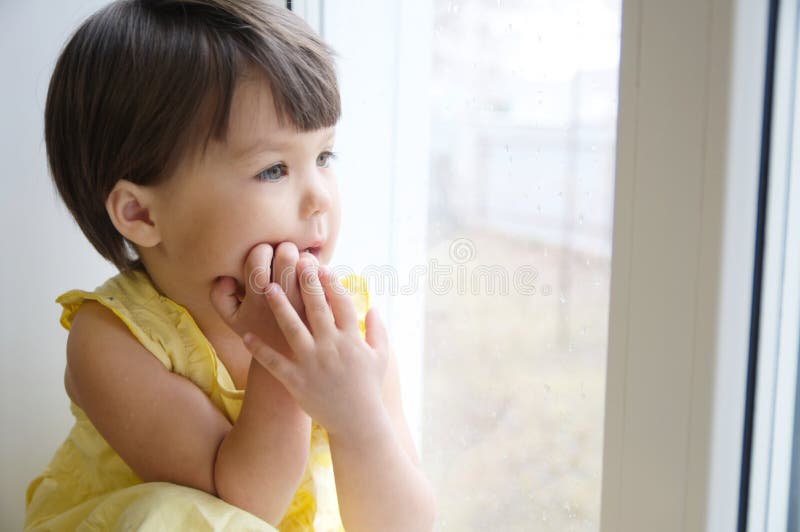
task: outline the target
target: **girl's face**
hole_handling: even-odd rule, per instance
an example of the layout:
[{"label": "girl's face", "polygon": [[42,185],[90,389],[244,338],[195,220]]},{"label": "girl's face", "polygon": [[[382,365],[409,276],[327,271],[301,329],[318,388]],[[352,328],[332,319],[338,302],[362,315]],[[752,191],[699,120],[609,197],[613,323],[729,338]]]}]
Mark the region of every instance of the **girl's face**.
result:
[{"label": "girl's face", "polygon": [[259,243],[269,243],[274,248],[282,241],[292,241],[301,252],[310,246],[320,262],[327,265],[334,251],[340,223],[340,209],[337,185],[331,165],[335,131],[332,127],[304,133],[287,127],[279,128],[268,85],[263,80],[249,78],[239,83],[233,95],[227,143],[210,140],[205,154],[180,168],[177,173],[157,188],[157,208],[160,218],[162,254],[174,274],[191,283],[210,283],[218,276],[232,276],[243,286],[243,265],[250,250]]}]

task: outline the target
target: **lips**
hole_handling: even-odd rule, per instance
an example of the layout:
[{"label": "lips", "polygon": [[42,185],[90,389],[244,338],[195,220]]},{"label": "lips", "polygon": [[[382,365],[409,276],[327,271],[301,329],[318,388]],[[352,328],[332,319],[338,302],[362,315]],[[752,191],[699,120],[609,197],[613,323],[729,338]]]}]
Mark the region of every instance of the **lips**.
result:
[{"label": "lips", "polygon": [[297,246],[301,253],[305,251],[312,253],[316,258],[319,258],[320,250],[324,242],[320,240],[315,241],[311,242],[304,246]]},{"label": "lips", "polygon": [[310,247],[303,250],[304,251],[310,252],[312,254],[317,258],[319,258],[320,248],[318,247]]}]

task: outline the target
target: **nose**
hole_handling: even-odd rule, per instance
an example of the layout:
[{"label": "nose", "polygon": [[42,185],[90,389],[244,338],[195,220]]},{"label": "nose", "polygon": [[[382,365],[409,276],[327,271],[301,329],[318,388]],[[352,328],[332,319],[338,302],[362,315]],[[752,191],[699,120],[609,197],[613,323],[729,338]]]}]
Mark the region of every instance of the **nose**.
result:
[{"label": "nose", "polygon": [[319,171],[319,168],[316,167],[307,173],[305,179],[303,179],[300,208],[302,217],[307,218],[324,213],[329,209],[332,200],[330,187],[332,186],[330,179]]}]

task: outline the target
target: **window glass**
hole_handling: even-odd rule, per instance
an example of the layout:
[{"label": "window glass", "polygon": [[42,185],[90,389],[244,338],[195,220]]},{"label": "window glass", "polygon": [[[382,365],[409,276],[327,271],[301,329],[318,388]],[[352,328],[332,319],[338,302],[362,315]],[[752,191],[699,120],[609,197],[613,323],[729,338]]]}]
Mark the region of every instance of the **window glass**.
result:
[{"label": "window glass", "polygon": [[514,530],[599,530],[602,448],[620,25],[619,0],[436,0],[432,51],[431,140],[427,250],[431,277],[427,288],[424,368],[423,461],[438,494],[438,529],[455,531]]}]

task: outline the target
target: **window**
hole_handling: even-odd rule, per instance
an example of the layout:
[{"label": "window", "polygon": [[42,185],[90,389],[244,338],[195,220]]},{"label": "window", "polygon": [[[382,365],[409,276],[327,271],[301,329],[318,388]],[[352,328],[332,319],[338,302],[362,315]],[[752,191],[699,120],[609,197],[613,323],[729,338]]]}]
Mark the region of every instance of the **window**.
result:
[{"label": "window", "polygon": [[[295,0],[291,3],[337,50],[344,109],[337,142],[344,219],[335,262],[369,275],[374,304],[380,306],[399,358],[406,413],[439,497],[438,530],[600,530],[604,532],[735,531],[743,507],[752,531],[797,529],[799,462],[797,388],[798,262],[797,125],[797,5],[780,2],[774,94],[766,93],[771,0],[624,1],[617,106],[615,60],[621,6],[618,0],[494,0],[378,2]],[[52,294],[71,286],[95,286],[112,272],[62,210],[39,200],[49,189],[40,125],[48,77],[57,53],[74,27],[106,0],[49,3],[45,18],[38,2],[0,4],[7,42],[26,42],[27,20],[44,28],[22,63],[16,46],[0,47],[16,81],[3,87],[13,107],[8,175],[27,177],[8,180],[9,228],[25,217],[42,228],[37,246],[26,245],[27,232],[9,234],[20,260],[6,262],[7,278],[38,279],[18,287],[32,303],[10,317],[9,350],[41,354],[14,360],[3,387],[16,404],[3,421],[24,429],[8,434],[1,529],[22,528],[21,493],[72,424],[62,386],[64,331],[53,326]],[[749,347],[756,299],[754,277],[764,275],[757,377],[754,381],[753,454],[744,449]],[[430,289],[434,258],[456,282],[460,271],[483,273],[475,293]],[[769,195],[759,188],[766,95],[774,97]],[[523,277],[537,292],[524,295],[509,275],[528,264],[537,274]],[[497,271],[509,273],[508,295],[501,295]],[[749,478],[741,474],[745,455],[751,456]],[[764,257],[755,254],[763,230]],[[744,484],[751,495],[740,506]],[[54,254],[64,267],[50,268]]]},{"label": "window", "polygon": [[453,287],[429,286],[426,296],[423,444],[425,463],[437,487],[442,530],[597,530],[599,525],[603,422],[620,17],[619,2],[497,2],[435,1],[430,111],[431,142],[427,237],[427,257],[449,271]]},{"label": "window", "polygon": [[609,289],[620,20],[620,2],[490,2],[468,1],[374,3],[367,9],[356,3],[323,3],[322,30],[338,53],[344,112],[337,143],[344,206],[341,245],[334,262],[349,264],[368,278],[375,303],[385,308],[402,371],[406,410],[437,493],[441,530],[530,530],[532,520],[536,530],[597,530],[599,526],[605,369]]},{"label": "window", "polygon": [[755,366],[752,377],[752,435],[745,433],[752,443],[752,452],[746,459],[745,479],[748,495],[746,514],[748,530],[780,531],[797,530],[800,526],[797,511],[799,499],[800,447],[798,440],[798,360],[800,353],[800,190],[800,104],[797,80],[799,51],[798,10],[796,3],[781,3],[779,7],[773,6],[775,44],[770,123],[766,157],[767,192],[764,229],[763,276],[759,310],[760,321]]},{"label": "window", "polygon": [[[613,49],[621,5],[615,2],[411,1],[395,3],[322,2],[321,29],[339,53],[345,112],[339,131],[343,196],[356,206],[345,214],[339,261],[358,268],[387,265],[400,281],[412,279],[416,265],[432,273],[431,263],[474,271],[476,266],[498,266],[508,272],[526,263],[536,268],[536,296],[515,298],[531,304],[527,318],[518,310],[511,321],[500,318],[512,296],[421,291],[377,295],[374,303],[386,309],[400,361],[407,414],[440,497],[439,530],[588,529],[618,532],[735,529],[739,507],[748,350],[753,302],[768,5],[761,1],[660,3],[626,0],[622,16],[617,127],[602,121],[613,117]],[[610,265],[601,259],[611,213],[595,207],[610,204],[611,177],[596,179],[614,163],[613,248]],[[601,346],[605,319],[608,323],[608,357],[595,357],[598,381],[590,381],[592,341]],[[595,464],[568,461],[580,446],[597,449]],[[577,442],[569,438],[594,421],[597,430]],[[532,423],[551,429],[524,436],[518,431]],[[519,330],[526,331],[522,346],[510,345]],[[526,402],[542,416],[530,418],[521,406]],[[592,312],[608,302],[608,317]],[[514,358],[531,349],[536,358]],[[520,359],[530,370],[513,370]],[[615,157],[607,150],[616,141]]]}]

